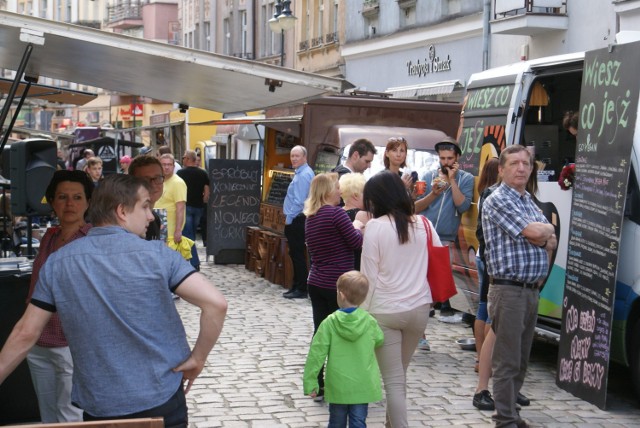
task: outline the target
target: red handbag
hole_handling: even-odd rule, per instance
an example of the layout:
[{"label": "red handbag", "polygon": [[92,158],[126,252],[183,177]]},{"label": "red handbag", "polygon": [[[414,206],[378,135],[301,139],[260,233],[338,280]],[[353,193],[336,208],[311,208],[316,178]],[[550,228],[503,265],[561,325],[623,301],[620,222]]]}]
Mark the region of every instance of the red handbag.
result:
[{"label": "red handbag", "polygon": [[452,272],[450,258],[449,248],[446,246],[434,246],[432,240],[431,228],[425,217],[421,216],[424,224],[427,237],[427,247],[428,265],[427,278],[430,288],[433,302],[443,302],[454,296],[457,292]]}]

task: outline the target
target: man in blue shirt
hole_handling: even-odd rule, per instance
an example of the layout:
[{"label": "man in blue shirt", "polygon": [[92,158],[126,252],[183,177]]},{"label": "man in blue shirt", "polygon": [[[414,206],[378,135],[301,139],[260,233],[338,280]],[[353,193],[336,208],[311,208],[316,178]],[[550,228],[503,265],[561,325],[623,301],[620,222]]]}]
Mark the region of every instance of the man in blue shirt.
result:
[{"label": "man in blue shirt", "polygon": [[[94,227],[86,237],[72,242],[51,254],[41,270],[31,302],[0,353],[0,383],[16,368],[39,337],[44,327],[54,312],[58,312],[74,362],[72,402],[84,410],[84,420],[118,419],[144,417],[164,417],[165,426],[186,427],[188,422],[185,395],[203,368],[209,353],[220,335],[227,309],[226,300],[219,291],[176,252],[171,250],[161,241],[142,240],[152,219],[148,182],[130,175],[117,174],[106,178],[93,193],[90,217]],[[190,351],[185,331],[172,299],[172,291],[201,309],[200,329],[194,348]]]},{"label": "man in blue shirt", "polygon": [[554,226],[549,223],[526,190],[526,186],[533,169],[533,158],[523,145],[512,145],[501,152],[498,169],[503,182],[483,203],[482,224],[485,240],[486,269],[490,277],[488,300],[489,314],[492,320],[491,327],[496,335],[492,358],[494,400],[496,413],[492,415],[497,427],[525,427],[529,425],[517,413],[516,402],[522,399],[520,392],[525,376],[537,318],[539,291],[549,270],[549,258],[557,243]]},{"label": "man in blue shirt", "polygon": [[284,232],[288,242],[289,254],[293,264],[294,280],[292,288],[282,295],[286,298],[307,298],[307,281],[308,271],[305,253],[305,217],[303,213],[304,203],[308,195],[311,183],[315,175],[312,169],[307,163],[307,151],[305,147],[297,145],[291,149],[290,158],[292,166],[295,170],[294,176],[288,188],[283,207],[283,212],[286,217]]}]

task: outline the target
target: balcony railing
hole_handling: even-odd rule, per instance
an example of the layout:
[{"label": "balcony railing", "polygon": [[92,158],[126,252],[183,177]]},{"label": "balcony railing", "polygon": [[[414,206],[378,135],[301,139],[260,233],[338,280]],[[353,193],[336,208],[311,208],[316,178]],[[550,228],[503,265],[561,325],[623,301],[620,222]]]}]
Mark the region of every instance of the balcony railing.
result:
[{"label": "balcony railing", "polygon": [[232,56],[237,58],[241,58],[245,59],[254,60],[255,58],[252,52],[245,52],[243,53],[233,53]]},{"label": "balcony railing", "polygon": [[505,18],[506,17],[530,14],[553,15],[566,15],[567,11],[567,5],[566,0],[494,0],[495,19]]},{"label": "balcony railing", "polygon": [[567,4],[566,0],[494,0],[494,19],[491,23],[491,32],[494,34],[501,34],[533,36],[554,31],[564,31],[568,29],[568,25]]},{"label": "balcony railing", "polygon": [[313,38],[311,41],[311,47],[313,48],[321,46],[323,43],[323,37],[321,36],[319,37]]},{"label": "balcony railing", "polygon": [[110,23],[125,20],[138,20],[142,19],[141,12],[141,8],[139,4],[125,4],[121,5],[107,6],[107,22]]},{"label": "balcony railing", "polygon": [[336,32],[332,32],[334,33],[329,33],[325,35],[325,42],[326,44],[337,43],[339,42],[338,37],[338,33]]},{"label": "balcony railing", "polygon": [[362,15],[366,18],[372,18],[378,16],[379,12],[379,0],[365,0],[363,1],[362,10]]}]

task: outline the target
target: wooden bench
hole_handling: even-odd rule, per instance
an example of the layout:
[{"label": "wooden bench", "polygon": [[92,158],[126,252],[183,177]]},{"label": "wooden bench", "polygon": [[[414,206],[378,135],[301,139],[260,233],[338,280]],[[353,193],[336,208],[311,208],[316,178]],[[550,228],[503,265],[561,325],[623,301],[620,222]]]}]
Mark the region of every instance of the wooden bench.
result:
[{"label": "wooden bench", "polygon": [[84,422],[66,423],[33,424],[28,424],[12,425],[21,428],[54,428],[67,427],[90,428],[164,428],[164,419],[161,417],[153,418],[125,419]]}]

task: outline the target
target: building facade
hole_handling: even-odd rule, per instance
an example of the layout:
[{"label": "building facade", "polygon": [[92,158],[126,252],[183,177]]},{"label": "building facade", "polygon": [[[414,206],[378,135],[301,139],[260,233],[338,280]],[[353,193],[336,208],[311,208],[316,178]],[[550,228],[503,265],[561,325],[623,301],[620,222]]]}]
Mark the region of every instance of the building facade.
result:
[{"label": "building facade", "polygon": [[462,101],[466,83],[470,75],[481,70],[529,59],[601,48],[613,43],[618,32],[628,32],[640,28],[640,0],[371,0],[359,0],[354,2],[346,2],[346,36],[341,48],[347,79],[361,89],[387,93],[395,97]]}]

